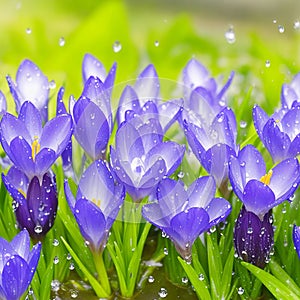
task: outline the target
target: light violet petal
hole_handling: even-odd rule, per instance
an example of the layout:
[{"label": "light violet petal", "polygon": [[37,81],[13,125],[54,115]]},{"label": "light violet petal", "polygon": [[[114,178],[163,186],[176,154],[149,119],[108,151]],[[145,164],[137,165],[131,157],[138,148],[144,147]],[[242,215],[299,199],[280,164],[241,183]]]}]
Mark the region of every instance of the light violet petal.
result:
[{"label": "light violet petal", "polygon": [[85,83],[91,75],[92,76],[97,77],[98,77],[103,83],[106,77],[106,71],[103,65],[97,58],[90,54],[85,54],[83,60],[82,64],[82,68],[83,82]]}]

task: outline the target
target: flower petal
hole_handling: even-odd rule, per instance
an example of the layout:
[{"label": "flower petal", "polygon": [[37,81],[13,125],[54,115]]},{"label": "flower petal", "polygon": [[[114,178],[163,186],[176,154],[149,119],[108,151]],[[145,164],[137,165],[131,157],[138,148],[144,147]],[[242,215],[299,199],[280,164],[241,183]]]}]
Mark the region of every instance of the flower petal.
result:
[{"label": "flower petal", "polygon": [[209,223],[210,227],[214,226],[221,222],[225,220],[231,211],[231,206],[229,202],[223,198],[213,198],[210,202],[206,208],[205,208],[209,216]]},{"label": "flower petal", "polygon": [[261,108],[257,105],[255,105],[252,112],[253,120],[254,125],[257,133],[262,141],[263,141],[264,137],[263,134],[263,130],[265,125],[269,119],[269,117],[262,108]]},{"label": "flower petal", "polygon": [[295,248],[299,258],[300,260],[300,226],[298,226],[294,225],[293,230],[293,240]]},{"label": "flower petal", "polygon": [[84,56],[82,64],[82,71],[83,81],[84,83],[88,80],[90,76],[98,77],[103,83],[106,77],[106,71],[103,65],[97,58],[92,55],[87,53]]}]

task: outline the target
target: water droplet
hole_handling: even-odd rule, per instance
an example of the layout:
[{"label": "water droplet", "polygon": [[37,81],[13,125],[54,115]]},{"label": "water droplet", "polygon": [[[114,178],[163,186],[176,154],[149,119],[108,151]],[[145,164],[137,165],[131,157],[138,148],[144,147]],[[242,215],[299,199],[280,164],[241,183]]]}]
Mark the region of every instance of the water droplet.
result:
[{"label": "water droplet", "polygon": [[167,255],[168,255],[168,250],[165,246],[164,250],[164,254]]},{"label": "water droplet", "polygon": [[52,279],[51,286],[51,290],[54,292],[58,292],[60,288],[60,281],[55,279],[53,281]]},{"label": "water droplet", "polygon": [[234,30],[232,26],[225,32],[225,37],[228,43],[231,44],[235,43],[236,39]]},{"label": "water droplet", "polygon": [[49,83],[49,88],[51,89],[55,89],[56,87],[56,82],[53,80],[52,79]]},{"label": "water droplet", "polygon": [[68,253],[66,258],[68,259],[66,260],[71,260],[72,258],[71,254],[69,253]]},{"label": "water droplet", "polygon": [[273,24],[276,24],[277,22],[277,20],[275,19],[273,19]]},{"label": "water droplet", "polygon": [[183,284],[187,284],[188,282],[188,278],[186,277],[182,277],[182,280],[181,280]]},{"label": "water droplet", "polygon": [[168,294],[167,290],[165,288],[161,288],[159,292],[158,291],[158,295],[162,298],[166,298]]},{"label": "water droplet", "polygon": [[13,200],[12,203],[12,208],[14,212],[18,209],[19,205],[19,203],[17,201]]},{"label": "water droplet", "polygon": [[113,51],[116,53],[120,52],[122,48],[122,43],[121,45],[120,41],[115,41],[113,45]]},{"label": "water droplet", "polygon": [[159,45],[159,41],[156,40],[154,43],[155,47],[158,47]]},{"label": "water droplet", "polygon": [[153,283],[155,280],[153,276],[151,274],[148,278],[148,282],[151,283]]},{"label": "water droplet", "polygon": [[36,225],[34,229],[35,233],[39,234],[42,233],[43,229],[41,225]]},{"label": "water droplet", "polygon": [[32,32],[31,28],[27,27],[29,28],[26,28],[26,32],[27,34],[31,34]]},{"label": "water droplet", "polygon": [[59,257],[57,256],[55,256],[53,260],[53,262],[55,265],[59,263]]},{"label": "water droplet", "polygon": [[86,240],[84,243],[84,244],[87,248],[90,244],[90,242]]},{"label": "water droplet", "polygon": [[182,179],[184,176],[185,175],[184,172],[180,171],[177,176],[178,176],[178,178]]},{"label": "water droplet", "polygon": [[59,46],[62,47],[65,45],[65,38],[64,37],[60,37],[59,40]]},{"label": "water droplet", "polygon": [[199,278],[200,281],[203,281],[205,279],[204,274],[199,274],[198,278]]},{"label": "water droplet", "polygon": [[216,231],[216,226],[212,226],[214,227],[211,227],[209,231],[211,232],[209,233],[212,233]]},{"label": "water droplet", "polygon": [[71,262],[69,266],[69,270],[74,270],[75,268],[75,266],[73,262]]},{"label": "water droplet", "polygon": [[266,60],[265,63],[265,67],[268,68],[272,65],[271,64],[270,60]]},{"label": "water droplet", "polygon": [[57,246],[59,245],[59,241],[56,239],[54,239],[52,245],[56,247]]},{"label": "water droplet", "polygon": [[284,33],[285,29],[283,25],[278,25],[278,29],[279,33]]},{"label": "water droplet", "polygon": [[252,234],[253,232],[253,228],[251,227],[250,226],[247,230],[248,235],[249,234]]},{"label": "water droplet", "polygon": [[71,291],[70,289],[70,294],[71,298],[77,298],[78,296],[78,291],[73,289]]},{"label": "water droplet", "polygon": [[244,293],[244,289],[241,287],[239,287],[238,290],[238,294],[241,295]]},{"label": "water droplet", "polygon": [[245,128],[247,127],[247,122],[242,120],[240,122],[240,128],[244,129]]},{"label": "water droplet", "polygon": [[300,21],[298,20],[296,20],[293,25],[293,27],[295,30],[299,30],[300,28]]}]

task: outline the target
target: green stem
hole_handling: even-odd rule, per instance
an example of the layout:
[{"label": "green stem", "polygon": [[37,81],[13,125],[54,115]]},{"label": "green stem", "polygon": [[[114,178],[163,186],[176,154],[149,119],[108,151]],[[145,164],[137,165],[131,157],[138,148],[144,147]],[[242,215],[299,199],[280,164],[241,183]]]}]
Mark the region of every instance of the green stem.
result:
[{"label": "green stem", "polygon": [[109,280],[104,262],[103,257],[103,253],[101,252],[102,253],[93,252],[93,256],[94,262],[98,276],[98,280],[107,294],[111,295],[111,289]]}]

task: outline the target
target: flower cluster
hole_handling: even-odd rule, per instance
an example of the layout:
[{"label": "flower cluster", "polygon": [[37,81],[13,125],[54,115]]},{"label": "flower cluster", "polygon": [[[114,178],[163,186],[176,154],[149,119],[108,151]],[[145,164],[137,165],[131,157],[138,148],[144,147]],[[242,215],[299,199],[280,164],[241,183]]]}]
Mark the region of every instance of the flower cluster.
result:
[{"label": "flower cluster", "polygon": [[[116,62],[108,72],[94,56],[85,54],[82,65],[83,91],[77,100],[71,95],[69,99],[69,113],[63,101],[64,87],[60,88],[57,97],[56,117],[50,118],[48,113],[49,80],[33,62],[26,60],[20,65],[15,82],[7,75],[9,87],[16,104],[16,116],[6,111],[5,96],[0,92],[0,137],[2,146],[10,164],[9,172],[2,174],[3,183],[13,199],[12,203],[19,228],[27,230],[34,242],[38,242],[30,255],[28,245],[29,238],[24,230],[10,245],[0,241],[11,255],[10,261],[3,260],[3,284],[11,266],[17,269],[21,258],[29,263],[21,263],[30,271],[19,290],[10,290],[1,285],[1,297],[13,299],[24,293],[30,282],[38,260],[40,243],[54,223],[58,206],[56,182],[52,167],[60,156],[65,176],[64,190],[67,202],[83,237],[95,258],[101,257],[102,267],[97,269],[99,280],[105,287],[106,296],[111,293],[108,279],[102,274],[104,265],[102,255],[108,240],[110,231],[126,199],[141,209],[142,217],[165,233],[173,243],[178,253],[187,261],[191,261],[193,244],[199,236],[226,219],[231,212],[231,189],[243,204],[236,221],[234,232],[234,245],[239,258],[263,268],[271,252],[274,241],[274,229],[272,223],[272,209],[293,195],[300,181],[300,168],[297,156],[300,152],[300,103],[298,87],[299,75],[288,85],[283,85],[282,106],[270,117],[258,106],[253,107],[253,122],[259,137],[271,156],[275,164],[269,171],[261,153],[252,145],[247,145],[242,148],[237,144],[237,124],[234,112],[227,104],[226,93],[233,79],[234,73],[230,74],[228,81],[221,87],[204,66],[195,59],[189,61],[183,71],[181,97],[163,102],[160,97],[160,82],[154,66],[149,64],[140,74],[134,84],[125,86],[116,109],[112,107],[112,90],[114,86],[117,68]],[[191,180],[175,180],[185,158],[186,150],[191,150],[207,174]],[[74,158],[72,136],[82,148],[83,157],[76,157],[81,163],[80,171],[73,166]],[[295,224],[293,232],[295,247],[300,257],[300,230]],[[26,257],[18,258],[17,253],[22,239],[26,240]],[[76,196],[72,191],[68,180],[78,183]],[[167,135],[171,128],[175,129],[171,138]]]}]

